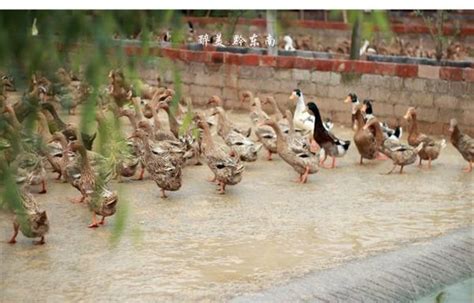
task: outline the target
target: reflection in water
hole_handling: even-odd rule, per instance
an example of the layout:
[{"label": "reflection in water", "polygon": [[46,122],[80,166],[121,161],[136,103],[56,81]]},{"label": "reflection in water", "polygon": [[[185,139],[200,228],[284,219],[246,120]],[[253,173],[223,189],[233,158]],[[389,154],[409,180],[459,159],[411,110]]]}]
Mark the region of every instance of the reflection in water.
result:
[{"label": "reflection in water", "polygon": [[[20,236],[15,247],[1,242],[0,288],[4,302],[22,301],[34,295],[39,301],[59,302],[80,300],[101,302],[114,300],[139,301],[187,301],[191,300],[220,301],[245,292],[255,291],[313,271],[334,266],[348,260],[386,251],[416,240],[425,240],[455,228],[472,225],[473,211],[473,174],[462,174],[464,162],[452,146],[448,146],[430,171],[413,166],[407,167],[405,175],[380,176],[392,167],[388,161],[374,161],[361,167],[358,163],[357,151],[351,147],[348,156],[338,162],[339,168],[332,170],[322,169],[318,174],[310,176],[309,183],[304,185],[291,183],[296,175],[277,157],[271,162],[263,160],[247,164],[242,184],[229,188],[227,196],[215,195],[214,187],[205,180],[210,174],[206,166],[185,168],[182,190],[172,193],[167,201],[160,199],[156,185],[150,180],[142,182],[132,181],[120,185],[131,205],[128,229],[116,248],[111,248],[109,239],[114,219],[104,228],[93,230],[86,228],[89,218],[87,207],[69,203],[65,198],[77,195],[76,190],[66,184],[52,183],[48,195],[36,195],[50,216],[51,230],[44,247],[31,246],[30,240]],[[11,232],[11,216],[0,213],[0,237],[7,240]],[[342,138],[352,138],[351,130],[335,129]],[[248,115],[234,115],[238,122],[247,123]]]}]

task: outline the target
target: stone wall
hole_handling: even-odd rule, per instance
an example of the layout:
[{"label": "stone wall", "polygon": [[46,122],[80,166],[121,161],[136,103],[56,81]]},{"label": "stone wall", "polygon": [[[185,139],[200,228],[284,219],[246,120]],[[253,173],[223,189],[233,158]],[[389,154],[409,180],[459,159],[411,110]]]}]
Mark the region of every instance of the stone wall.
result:
[{"label": "stone wall", "polygon": [[[164,49],[156,51],[162,61],[171,59],[173,64],[181,73],[183,93],[192,97],[193,103],[203,106],[211,95],[219,95],[224,99],[226,108],[241,109],[248,108],[249,104],[240,104],[239,95],[243,90],[250,90],[257,96],[273,95],[282,111],[287,108],[294,109],[295,104],[288,99],[293,89],[299,88],[304,92],[306,102],[315,101],[321,109],[323,117],[330,117],[334,122],[346,125],[350,124],[350,105],[342,103],[348,93],[355,92],[361,100],[367,98],[374,99],[374,112],[380,118],[390,123],[395,123],[397,118],[406,126],[402,118],[409,106],[417,106],[421,130],[431,134],[446,135],[450,118],[458,119],[460,127],[467,133],[474,135],[474,69],[401,64],[381,63],[362,61],[310,59],[295,57],[280,57],[253,55],[242,55],[209,51],[196,52],[178,49]],[[151,81],[157,78],[154,67],[150,66],[142,70],[142,77]],[[174,79],[169,69],[164,75],[164,81],[171,85]],[[140,49],[128,48],[127,53],[132,54],[140,53]]]}]

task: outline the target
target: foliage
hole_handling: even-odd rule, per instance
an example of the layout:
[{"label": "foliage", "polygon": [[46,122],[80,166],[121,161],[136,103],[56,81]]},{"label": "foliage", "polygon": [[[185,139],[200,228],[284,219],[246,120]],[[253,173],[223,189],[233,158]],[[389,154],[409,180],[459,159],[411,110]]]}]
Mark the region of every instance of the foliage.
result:
[{"label": "foliage", "polygon": [[[352,28],[351,58],[352,59],[358,59],[361,40],[370,40],[376,31],[380,32],[387,36],[387,37],[391,35],[390,22],[386,11],[378,10],[373,10],[366,12],[359,10],[351,10],[347,12],[347,19],[349,24]],[[332,11],[330,15],[334,18],[342,15],[342,11],[338,10],[339,11]]]},{"label": "foliage", "polygon": [[447,18],[447,14],[446,11],[440,10],[436,11],[435,17],[431,16],[427,16],[423,11],[418,10],[415,11],[416,15],[422,17],[425,24],[428,28],[432,39],[435,44],[435,56],[438,62],[442,59],[444,51],[448,43],[447,37],[444,36],[443,27],[445,22]]},{"label": "foliage", "polygon": [[[161,29],[171,29],[171,44],[176,44],[183,40],[184,32],[181,11],[60,11],[0,11],[0,70],[15,76],[17,87],[26,88],[32,74],[37,71],[51,79],[58,68],[63,67],[71,69],[76,73],[82,71],[88,84],[92,87],[92,91],[83,105],[80,120],[80,131],[90,134],[98,131],[96,123],[96,110],[101,91],[108,83],[108,73],[113,68],[121,68],[127,77],[132,79],[137,77],[137,67],[139,63],[149,61],[149,48],[153,40]],[[111,126],[101,130],[98,140],[99,151],[111,159],[117,158],[123,139],[118,118],[107,122]],[[14,173],[7,165],[1,169],[1,180],[5,187],[2,200],[9,204],[9,208],[14,209],[21,207],[17,195]],[[121,196],[112,235],[112,242],[116,243],[120,238],[126,226],[129,207]],[[113,37],[128,38],[138,37],[144,51],[142,55],[133,58],[126,55],[119,41],[113,39]],[[176,107],[180,97],[180,75],[175,73],[175,89],[178,93],[172,104]],[[33,134],[34,123],[27,123],[25,133]],[[112,141],[118,143],[109,149],[104,147],[110,147]],[[11,130],[0,129],[0,134]]]}]

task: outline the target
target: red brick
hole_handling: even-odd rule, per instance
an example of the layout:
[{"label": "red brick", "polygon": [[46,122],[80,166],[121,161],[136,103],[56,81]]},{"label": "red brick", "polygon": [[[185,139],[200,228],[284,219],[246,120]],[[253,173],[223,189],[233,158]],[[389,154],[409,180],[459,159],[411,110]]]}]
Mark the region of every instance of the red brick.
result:
[{"label": "red brick", "polygon": [[278,56],[277,59],[277,67],[282,68],[293,68],[294,66],[295,61],[295,57]]},{"label": "red brick", "polygon": [[224,63],[224,53],[222,52],[211,52],[210,54],[211,58],[211,62],[213,63],[222,64]]},{"label": "red brick", "polygon": [[188,61],[199,62],[208,62],[208,53],[199,51],[188,51],[186,56],[186,60]]},{"label": "red brick", "polygon": [[132,46],[131,45],[127,46],[124,46],[124,51],[128,56],[141,54],[141,48],[136,46]]},{"label": "red brick", "polygon": [[174,49],[168,48],[163,48],[162,50],[162,54],[167,57],[171,59],[178,59],[180,58],[180,54],[181,50]]},{"label": "red brick", "polygon": [[469,82],[474,82],[474,69],[472,68],[464,68],[463,71],[463,80]]},{"label": "red brick", "polygon": [[225,53],[224,56],[224,62],[225,64],[240,65],[240,61],[242,56],[238,54],[229,53]]},{"label": "red brick", "polygon": [[417,77],[418,75],[418,67],[417,65],[405,64],[397,64],[396,67],[395,72],[396,70],[396,75],[403,78],[408,78]]},{"label": "red brick", "polygon": [[318,70],[319,71],[333,71],[334,60],[315,59],[315,60],[312,61],[314,69]]},{"label": "red brick", "polygon": [[149,51],[149,54],[152,56],[159,56],[161,53],[161,49],[158,47],[151,47]]},{"label": "red brick", "polygon": [[333,71],[338,72],[350,72],[354,71],[355,62],[351,60],[335,60],[334,63],[333,67]]},{"label": "red brick", "polygon": [[361,74],[374,73],[375,67],[373,62],[365,61],[354,61],[353,64],[353,72],[359,73]]},{"label": "red brick", "polygon": [[265,66],[276,67],[277,65],[277,57],[275,56],[260,56],[260,66]]},{"label": "red brick", "polygon": [[462,81],[463,77],[463,70],[460,68],[447,67],[444,67],[440,68],[440,79],[444,80],[457,81]]},{"label": "red brick", "polygon": [[212,44],[208,44],[204,46],[203,49],[204,51],[208,52],[212,52],[216,51],[217,48],[213,45]]},{"label": "red brick", "polygon": [[396,73],[396,64],[388,63],[383,63],[379,62],[377,63],[373,63],[374,72],[375,74],[388,75],[395,75]]},{"label": "red brick", "polygon": [[248,65],[255,66],[259,65],[259,56],[254,54],[250,54],[246,55],[243,55],[241,58],[241,64],[244,65]]},{"label": "red brick", "polygon": [[302,69],[311,70],[313,66],[313,59],[304,58],[296,57],[295,59],[294,68]]}]

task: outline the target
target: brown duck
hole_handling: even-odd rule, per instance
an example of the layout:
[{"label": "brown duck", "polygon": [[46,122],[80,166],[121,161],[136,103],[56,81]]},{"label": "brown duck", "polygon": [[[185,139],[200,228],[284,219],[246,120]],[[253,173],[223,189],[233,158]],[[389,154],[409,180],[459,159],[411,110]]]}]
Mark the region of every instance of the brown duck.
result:
[{"label": "brown duck", "polygon": [[462,133],[458,126],[457,119],[450,119],[450,126],[449,130],[451,134],[450,140],[453,145],[461,154],[466,161],[468,161],[468,167],[463,171],[467,172],[471,172],[473,168],[474,156],[474,139],[468,135]]},{"label": "brown duck", "polygon": [[419,166],[422,166],[422,160],[428,160],[428,168],[431,168],[431,161],[437,159],[440,154],[441,150],[446,146],[446,142],[444,139],[440,141],[436,141],[432,138],[418,131],[417,116],[416,110],[414,107],[410,107],[407,111],[404,117],[409,123],[409,130],[408,143],[412,146],[417,147],[420,143],[424,142],[422,150],[419,153],[420,160],[419,161]]},{"label": "brown duck", "polygon": [[364,127],[364,129],[370,129],[372,133],[375,133],[376,141],[384,143],[379,147],[381,152],[391,159],[392,159],[393,163],[393,169],[386,174],[391,174],[396,167],[400,165],[400,174],[402,174],[404,166],[412,164],[417,160],[417,156],[422,148],[424,143],[422,141],[417,147],[413,147],[409,145],[401,144],[398,139],[392,138],[384,139],[383,132],[379,121],[375,118],[369,121]]}]

